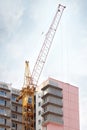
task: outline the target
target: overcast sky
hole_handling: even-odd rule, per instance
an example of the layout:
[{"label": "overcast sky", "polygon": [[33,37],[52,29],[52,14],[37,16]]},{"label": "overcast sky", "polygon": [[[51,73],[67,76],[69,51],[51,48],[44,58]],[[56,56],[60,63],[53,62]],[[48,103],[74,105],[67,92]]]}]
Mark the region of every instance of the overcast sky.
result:
[{"label": "overcast sky", "polygon": [[49,77],[55,78],[62,81],[67,82],[71,84],[79,87],[80,113],[80,122],[81,130],[87,129],[87,122],[86,124],[87,118],[87,83],[87,10],[86,12],[87,6],[87,1],[85,0],[0,0],[0,81],[3,81],[8,83],[12,83],[13,87],[17,88],[21,88],[23,83],[24,75],[24,64],[25,60],[29,60],[30,63],[31,73],[36,60],[36,59],[38,55],[47,31],[48,31],[49,25],[51,24],[53,17],[55,14],[59,3],[65,5],[66,7],[62,16],[61,21],[58,28],[51,48],[39,82],[40,83],[44,80],[45,80]]}]

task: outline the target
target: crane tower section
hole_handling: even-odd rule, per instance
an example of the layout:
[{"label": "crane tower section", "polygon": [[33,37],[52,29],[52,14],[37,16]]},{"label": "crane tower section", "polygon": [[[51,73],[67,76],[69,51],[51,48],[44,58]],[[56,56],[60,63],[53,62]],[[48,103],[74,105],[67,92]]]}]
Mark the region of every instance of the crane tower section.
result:
[{"label": "crane tower section", "polygon": [[32,72],[32,76],[34,85],[37,85],[38,81],[44,65],[48,54],[53,40],[58,26],[62,15],[63,11],[65,7],[66,6],[64,6],[60,4],[59,3],[58,8],[51,24],[47,33],[46,32],[46,36],[43,44],[37,59],[33,70]]}]

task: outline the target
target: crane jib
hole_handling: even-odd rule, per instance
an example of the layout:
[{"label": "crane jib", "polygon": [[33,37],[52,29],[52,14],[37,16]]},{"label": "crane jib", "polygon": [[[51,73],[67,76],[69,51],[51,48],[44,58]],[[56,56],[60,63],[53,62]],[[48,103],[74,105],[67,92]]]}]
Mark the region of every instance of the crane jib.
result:
[{"label": "crane jib", "polygon": [[35,64],[34,68],[32,72],[32,76],[33,84],[36,85],[37,85],[39,79],[45,63],[46,61],[47,56],[48,54],[53,40],[58,26],[62,15],[63,11],[65,7],[66,6],[64,6],[60,4],[59,3],[58,8],[51,24],[49,28],[45,38],[41,49]]}]

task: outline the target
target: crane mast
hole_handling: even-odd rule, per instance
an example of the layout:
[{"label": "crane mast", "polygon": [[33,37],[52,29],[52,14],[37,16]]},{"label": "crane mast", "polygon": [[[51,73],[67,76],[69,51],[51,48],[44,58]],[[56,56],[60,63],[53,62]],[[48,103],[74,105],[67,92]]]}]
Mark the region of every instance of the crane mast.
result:
[{"label": "crane mast", "polygon": [[18,101],[21,99],[22,99],[22,130],[34,130],[34,100],[35,88],[32,83],[32,79],[30,71],[29,62],[27,61],[25,61],[25,69],[24,78],[24,82],[21,92],[20,90],[20,94],[19,97],[15,100]]},{"label": "crane mast", "polygon": [[35,99],[34,101],[35,90],[40,76],[44,65],[49,51],[54,37],[58,26],[64,9],[66,7],[64,6],[59,4],[55,15],[51,24],[47,33],[43,44],[37,59],[31,76],[29,65],[29,62],[27,61],[25,61],[25,67],[24,82],[22,90],[21,89],[20,94],[18,98],[17,97],[17,101],[22,100],[22,123],[23,125],[22,130],[35,130],[34,125],[34,109]]}]

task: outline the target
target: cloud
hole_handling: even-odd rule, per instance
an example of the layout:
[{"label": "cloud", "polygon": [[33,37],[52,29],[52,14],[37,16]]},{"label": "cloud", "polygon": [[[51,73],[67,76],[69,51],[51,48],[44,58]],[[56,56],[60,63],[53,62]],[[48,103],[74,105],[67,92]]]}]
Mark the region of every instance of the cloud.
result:
[{"label": "cloud", "polygon": [[19,25],[20,27],[22,17],[24,12],[24,8],[23,5],[22,0],[17,1],[19,0],[3,0],[5,1],[1,0],[0,1],[0,38],[1,38],[0,40],[3,41],[3,39],[4,39],[11,36],[11,34],[15,32],[15,31],[18,27]]}]

